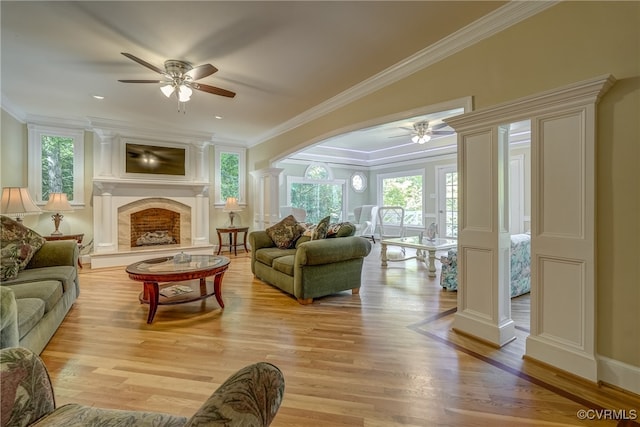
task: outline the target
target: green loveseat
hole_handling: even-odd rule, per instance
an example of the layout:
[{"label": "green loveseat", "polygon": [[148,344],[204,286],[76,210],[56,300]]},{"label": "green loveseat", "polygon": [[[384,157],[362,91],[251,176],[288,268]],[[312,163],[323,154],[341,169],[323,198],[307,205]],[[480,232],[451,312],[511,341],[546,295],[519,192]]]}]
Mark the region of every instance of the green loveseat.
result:
[{"label": "green loveseat", "polygon": [[[33,255],[24,268],[20,270],[15,278],[0,281],[0,348],[21,346],[40,354],[60,325],[79,294],[78,264],[79,250],[76,240],[61,240],[59,241],[46,241]],[[10,223],[3,217],[3,226]],[[3,248],[7,248],[7,241],[2,241]]]},{"label": "green loveseat", "polygon": [[353,236],[356,227],[347,228],[347,236],[343,237],[340,233],[335,237],[313,240],[305,236],[298,238],[294,248],[281,249],[277,247],[266,231],[253,231],[249,236],[251,248],[251,268],[255,277],[292,295],[302,304],[310,304],[316,298],[351,289],[353,294],[359,293],[364,258],[371,252],[371,243],[363,237]]}]

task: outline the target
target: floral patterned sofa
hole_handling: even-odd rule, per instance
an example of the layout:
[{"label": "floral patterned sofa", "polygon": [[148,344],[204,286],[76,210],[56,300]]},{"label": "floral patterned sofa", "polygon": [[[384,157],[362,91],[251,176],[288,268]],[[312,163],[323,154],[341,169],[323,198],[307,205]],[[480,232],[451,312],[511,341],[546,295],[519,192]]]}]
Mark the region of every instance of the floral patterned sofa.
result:
[{"label": "floral patterned sofa", "polygon": [[23,347],[13,347],[0,350],[0,380],[2,387],[0,399],[2,427],[35,425],[39,426],[74,427],[99,426],[108,427],[112,426],[125,427],[130,426],[145,427],[210,426],[269,426],[278,410],[282,401],[284,392],[284,378],[280,370],[272,364],[260,362],[245,367],[231,376],[217,389],[191,418],[163,413],[112,409],[104,409],[76,404],[67,404],[56,408],[52,386],[47,370],[41,359],[33,352]]},{"label": "floral patterned sofa", "polygon": [[[530,288],[531,238],[530,234],[519,234],[511,236],[511,266],[510,289],[511,298],[530,292]],[[441,257],[442,267],[440,278],[440,283],[442,287],[448,290],[457,290],[457,249],[450,249],[446,256]]]}]

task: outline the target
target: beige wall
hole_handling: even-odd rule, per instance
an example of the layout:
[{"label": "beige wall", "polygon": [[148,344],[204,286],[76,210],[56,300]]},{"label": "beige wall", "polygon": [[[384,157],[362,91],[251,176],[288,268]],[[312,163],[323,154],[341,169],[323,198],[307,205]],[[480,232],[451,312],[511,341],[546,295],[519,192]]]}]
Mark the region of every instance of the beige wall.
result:
[{"label": "beige wall", "polygon": [[637,171],[640,160],[640,29],[638,24],[640,2],[563,2],[499,34],[398,82],[311,122],[250,149],[248,154],[249,170],[268,167],[271,160],[294,147],[343,127],[423,106],[472,95],[476,109],[493,105],[602,75],[613,74],[619,82],[603,97],[598,109],[597,187],[598,291],[597,296],[598,352],[602,355],[640,368],[640,271],[638,267],[640,256],[640,182]]},{"label": "beige wall", "polygon": [[0,126],[0,187],[26,187],[28,183],[27,171],[26,167],[27,163],[27,133],[26,126],[2,109],[0,119],[1,119]]},{"label": "beige wall", "polygon": [[[470,95],[474,97],[475,108],[482,108],[601,75],[612,74],[619,80],[603,98],[598,109],[597,185],[598,293],[598,351],[602,355],[640,368],[640,220],[640,179],[637,170],[640,163],[640,40],[640,2],[563,2],[522,23],[413,75],[311,122],[250,149],[248,153],[248,171],[270,166],[270,162],[295,147],[340,128],[403,111]],[[0,152],[1,186],[27,186],[27,148],[26,127],[2,110]],[[87,207],[83,212],[73,213],[87,233],[91,232],[90,184],[86,181]],[[92,175],[90,132],[85,137],[86,180]],[[38,231],[46,232],[51,225],[43,215],[36,223]],[[212,220],[217,222],[219,213],[212,209]],[[249,209],[241,214],[250,219],[253,213]],[[250,201],[253,186],[248,185]]]}]

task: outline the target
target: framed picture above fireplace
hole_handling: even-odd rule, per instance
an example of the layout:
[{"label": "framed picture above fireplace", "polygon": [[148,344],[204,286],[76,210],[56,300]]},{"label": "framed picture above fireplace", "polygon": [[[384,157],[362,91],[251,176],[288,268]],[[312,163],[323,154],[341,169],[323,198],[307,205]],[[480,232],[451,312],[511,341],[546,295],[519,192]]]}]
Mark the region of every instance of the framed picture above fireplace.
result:
[{"label": "framed picture above fireplace", "polygon": [[125,143],[125,174],[151,174],[177,176],[186,177],[186,161],[187,157],[186,148],[182,148],[141,144]]}]

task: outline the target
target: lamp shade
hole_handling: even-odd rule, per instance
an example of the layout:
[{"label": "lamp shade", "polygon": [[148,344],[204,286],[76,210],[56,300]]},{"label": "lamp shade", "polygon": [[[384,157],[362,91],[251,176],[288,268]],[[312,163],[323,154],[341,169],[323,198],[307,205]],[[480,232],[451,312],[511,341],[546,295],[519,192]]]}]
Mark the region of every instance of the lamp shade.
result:
[{"label": "lamp shade", "polygon": [[55,212],[66,212],[73,211],[73,207],[69,204],[67,196],[65,193],[50,193],[48,201],[44,207],[44,211]]},{"label": "lamp shade", "polygon": [[240,211],[242,209],[241,208],[238,204],[237,198],[233,197],[226,198],[226,202],[223,211],[228,212]]},{"label": "lamp shade", "polygon": [[40,214],[42,211],[33,201],[29,193],[27,188],[13,187],[6,187],[2,189],[2,197],[0,203],[0,212],[12,216],[19,218],[26,215],[36,214]]}]

